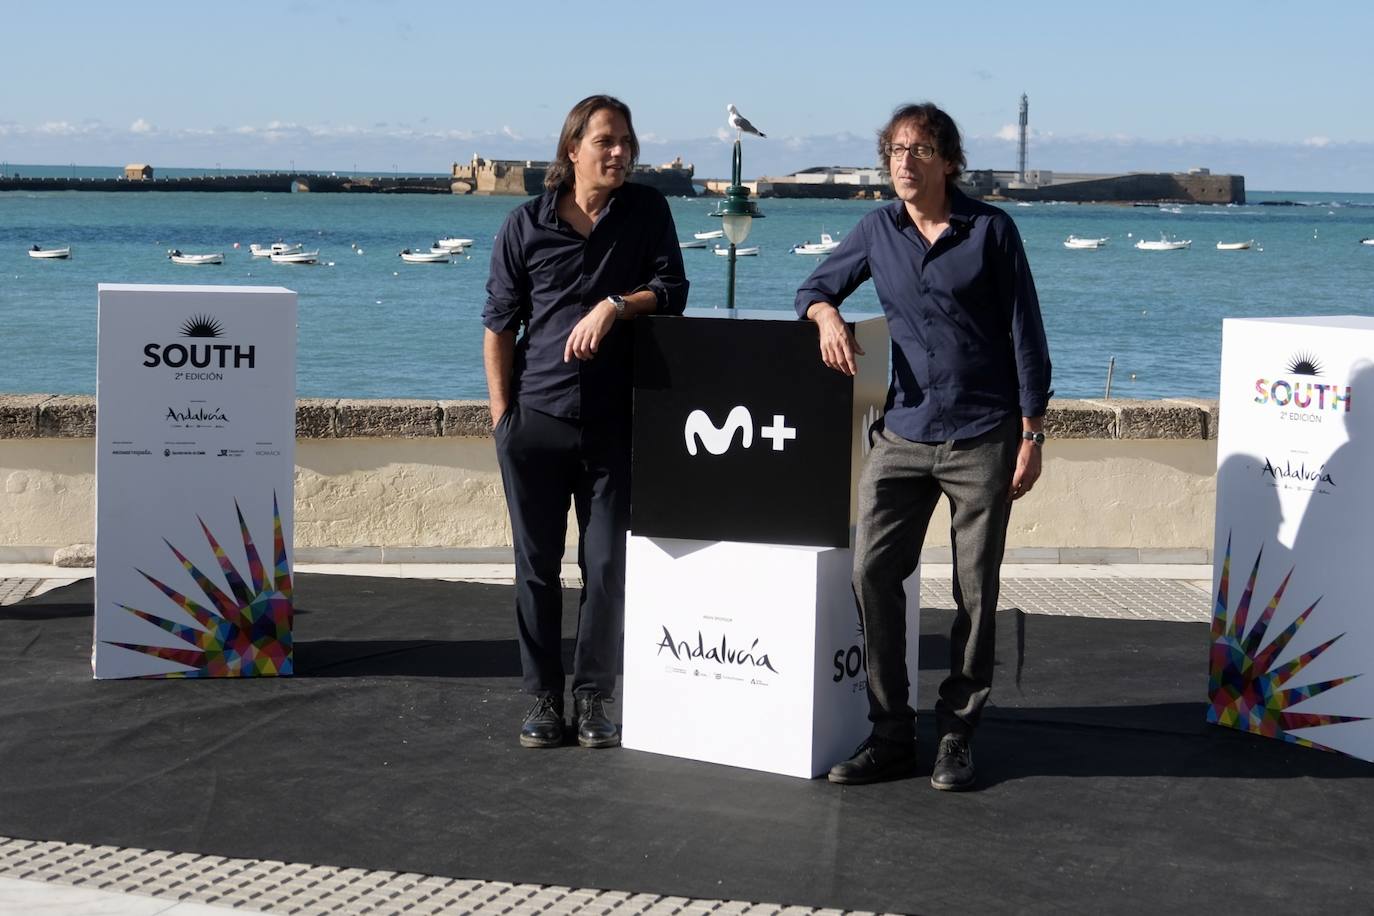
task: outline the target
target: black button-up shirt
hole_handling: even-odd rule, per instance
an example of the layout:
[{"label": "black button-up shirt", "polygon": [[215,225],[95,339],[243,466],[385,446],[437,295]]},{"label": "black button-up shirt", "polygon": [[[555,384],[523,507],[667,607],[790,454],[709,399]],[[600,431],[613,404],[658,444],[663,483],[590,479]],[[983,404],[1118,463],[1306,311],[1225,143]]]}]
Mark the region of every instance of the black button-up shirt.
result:
[{"label": "black button-up shirt", "polygon": [[685,307],[688,287],[674,222],[667,202],[658,190],[628,182],[616,190],[586,239],[557,216],[557,191],[547,191],[511,211],[496,238],[491,259],[483,324],[496,333],[523,328],[516,347],[512,396],[518,403],[556,416],[587,419],[628,415],[632,398],[632,322],[616,321],[592,359],[563,361],[565,344],[575,325],[607,295],[652,290],[657,298],[657,313],[680,315]]},{"label": "black button-up shirt", "polygon": [[837,306],[870,277],[887,318],[892,344],[892,376],[886,404],[885,427],[909,441],[938,442],[965,439],[990,431],[1009,416],[1042,417],[1050,395],[1051,366],[1037,295],[1018,231],[1007,213],[951,189],[949,226],[932,245],[920,234],[900,200],[866,215],[799,288],[794,304],[803,318],[810,305],[821,300]]}]

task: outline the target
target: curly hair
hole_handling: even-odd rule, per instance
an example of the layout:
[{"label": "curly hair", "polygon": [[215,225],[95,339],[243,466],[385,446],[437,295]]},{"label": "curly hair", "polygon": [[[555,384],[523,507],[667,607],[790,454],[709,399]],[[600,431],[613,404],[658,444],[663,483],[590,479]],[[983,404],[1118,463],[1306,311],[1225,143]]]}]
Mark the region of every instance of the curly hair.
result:
[{"label": "curly hair", "polygon": [[880,167],[887,168],[891,165],[886,150],[898,128],[905,125],[912,125],[929,138],[938,155],[955,168],[948,180],[952,183],[961,175],[967,164],[959,130],[953,119],[944,111],[930,102],[904,104],[896,108],[886,125],[877,134],[877,154]]}]

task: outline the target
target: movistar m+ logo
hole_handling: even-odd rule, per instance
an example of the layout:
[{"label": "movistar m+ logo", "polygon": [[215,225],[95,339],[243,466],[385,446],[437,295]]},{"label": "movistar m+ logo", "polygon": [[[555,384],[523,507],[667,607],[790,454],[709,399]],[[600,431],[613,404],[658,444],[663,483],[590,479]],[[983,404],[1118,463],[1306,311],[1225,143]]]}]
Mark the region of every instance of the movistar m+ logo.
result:
[{"label": "movistar m+ logo", "polygon": [[[754,422],[750,412],[744,405],[736,405],[729,413],[723,425],[717,428],[705,410],[697,409],[690,413],[684,426],[684,439],[688,455],[697,456],[699,445],[713,455],[722,455],[732,447],[737,431],[741,433],[741,447],[747,449],[752,446],[754,438]],[[773,425],[760,428],[760,437],[772,440],[774,452],[784,450],[786,442],[797,437],[796,428],[786,426],[785,415],[773,415]]]}]

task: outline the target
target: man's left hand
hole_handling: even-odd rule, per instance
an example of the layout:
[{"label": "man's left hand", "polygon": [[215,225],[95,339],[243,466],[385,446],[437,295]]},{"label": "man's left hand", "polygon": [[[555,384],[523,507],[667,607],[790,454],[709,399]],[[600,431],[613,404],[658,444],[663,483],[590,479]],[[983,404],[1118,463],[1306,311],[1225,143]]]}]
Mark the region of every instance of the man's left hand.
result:
[{"label": "man's left hand", "polygon": [[1008,497],[1009,502],[1019,499],[1031,490],[1041,474],[1041,447],[1028,440],[1023,440],[1020,445]]},{"label": "man's left hand", "polygon": [[572,330],[565,345],[564,362],[570,362],[572,358],[586,360],[594,357],[602,341],[613,325],[616,319],[616,308],[609,300],[602,300],[585,315]]}]

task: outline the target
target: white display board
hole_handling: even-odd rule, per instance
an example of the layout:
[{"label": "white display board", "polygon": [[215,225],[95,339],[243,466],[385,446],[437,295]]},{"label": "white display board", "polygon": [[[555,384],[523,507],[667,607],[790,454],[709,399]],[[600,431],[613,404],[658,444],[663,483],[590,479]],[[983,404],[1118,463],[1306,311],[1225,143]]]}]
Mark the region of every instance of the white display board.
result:
[{"label": "white display board", "polygon": [[96,466],[97,504],[95,606],[93,665],[96,678],[249,676],[291,674],[293,480],[295,428],[296,293],[279,287],[99,285]]},{"label": "white display board", "polygon": [[1374,508],[1374,318],[1344,317],[1228,320],[1224,322],[1219,426],[1213,623],[1211,638],[1208,721],[1374,761]]},{"label": "white display board", "polygon": [[[862,634],[851,586],[852,550],[629,536],[628,542],[623,695],[623,745],[629,748],[807,778],[822,774],[849,756],[870,731]],[[919,638],[919,569],[905,582],[908,605],[907,663],[911,682],[910,704],[915,709]]]}]

